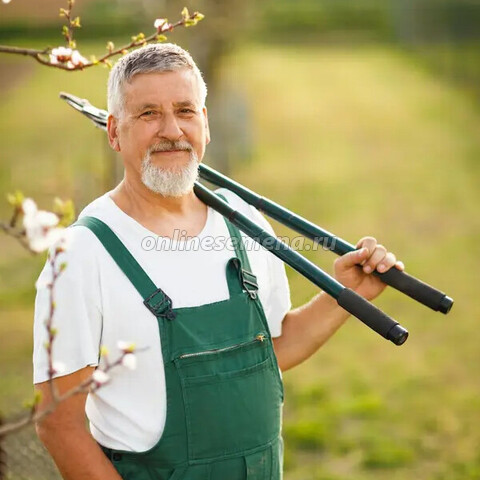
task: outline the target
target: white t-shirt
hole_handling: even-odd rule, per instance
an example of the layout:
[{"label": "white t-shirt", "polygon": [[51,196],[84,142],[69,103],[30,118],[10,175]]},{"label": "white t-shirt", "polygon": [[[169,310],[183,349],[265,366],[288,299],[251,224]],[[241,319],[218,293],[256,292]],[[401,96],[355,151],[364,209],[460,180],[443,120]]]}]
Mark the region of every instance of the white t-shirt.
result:
[{"label": "white t-shirt", "polygon": [[[98,366],[100,345],[106,345],[112,360],[119,357],[118,341],[133,342],[140,351],[136,354],[138,363],[134,372],[120,366],[111,372],[112,380],[87,399],[86,410],[92,434],[99,443],[110,448],[138,452],[147,450],[156,444],[162,434],[166,417],[166,398],[163,362],[157,320],[144,305],[140,295],[91,231],[83,226],[72,227],[71,245],[67,251],[59,256],[58,262],[66,262],[67,266],[56,282],[54,296],[56,307],[53,323],[58,333],[53,345],[53,359],[66,365],[62,375],[68,374],[90,365]],[[111,198],[109,192],[90,203],[79,216],[94,216],[105,222],[113,230],[156,285],[170,297],[174,308],[197,306],[225,300],[229,295],[225,272],[227,261],[235,254],[225,222],[222,216],[209,207],[206,224],[197,238],[182,241],[181,232],[170,241],[151,232],[121,210]],[[283,262],[243,235],[246,244],[251,267],[258,280],[260,297],[273,337],[281,335],[281,322],[291,307],[289,289]],[[49,294],[46,285],[51,277],[51,270],[47,262],[37,281],[34,328],[34,384],[47,380],[46,330],[44,324],[49,311]],[[272,228],[260,213],[228,190],[220,189],[232,207],[244,214],[273,234]]]}]

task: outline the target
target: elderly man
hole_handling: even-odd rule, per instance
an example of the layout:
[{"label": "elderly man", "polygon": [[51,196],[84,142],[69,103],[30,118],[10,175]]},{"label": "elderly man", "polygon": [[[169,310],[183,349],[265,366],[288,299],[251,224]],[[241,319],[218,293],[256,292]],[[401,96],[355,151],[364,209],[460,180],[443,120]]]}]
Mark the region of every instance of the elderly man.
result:
[{"label": "elderly man", "polygon": [[[171,43],[146,46],[121,58],[111,72],[108,87],[108,136],[111,147],[121,155],[126,172],[119,186],[87,205],[73,230],[70,248],[62,255],[68,266],[56,283],[55,324],[59,332],[54,344],[54,356],[67,366],[53,381],[61,393],[89,377],[100,362],[100,345],[105,345],[114,353],[120,340],[132,341],[141,349],[136,371],[118,370],[109,382],[93,394],[80,394],[66,400],[36,428],[66,480],[164,480],[168,479],[201,480],[280,479],[282,475],[281,409],[284,393],[279,370],[288,370],[308,358],[344,323],[348,314],[323,292],[300,308],[291,310],[287,280],[282,263],[263,249],[241,249],[242,233],[194,196],[193,185],[210,136],[205,101],[207,87],[189,53]],[[385,288],[370,272],[402,265],[370,236],[359,241],[357,250],[335,261],[336,279],[371,300]],[[48,290],[40,280],[36,299],[34,369],[35,385],[43,394],[40,410],[50,403],[43,322],[49,307]],[[220,191],[230,204],[272,232],[271,227],[258,212],[230,192]],[[194,239],[234,239],[235,252],[221,241],[222,248],[192,248]],[[142,250],[143,238],[160,237],[162,248]],[[247,275],[258,295],[244,289],[243,275]],[[52,274],[48,262],[39,279],[48,280]],[[90,432],[85,428],[85,411],[90,423]],[[186,239],[178,240],[179,230]]]}]

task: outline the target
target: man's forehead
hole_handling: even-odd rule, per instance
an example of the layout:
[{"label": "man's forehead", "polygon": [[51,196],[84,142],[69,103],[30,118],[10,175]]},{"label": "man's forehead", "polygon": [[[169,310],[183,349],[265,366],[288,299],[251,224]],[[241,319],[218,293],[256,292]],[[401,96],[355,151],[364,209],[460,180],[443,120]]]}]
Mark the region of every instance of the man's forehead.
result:
[{"label": "man's forehead", "polygon": [[159,103],[170,103],[175,104],[185,103],[198,104],[200,101],[200,93],[197,79],[193,72],[189,69],[182,69],[173,71],[148,73],[143,73],[133,76],[131,80],[124,85],[124,95],[126,104],[135,105],[142,103],[156,104]]}]

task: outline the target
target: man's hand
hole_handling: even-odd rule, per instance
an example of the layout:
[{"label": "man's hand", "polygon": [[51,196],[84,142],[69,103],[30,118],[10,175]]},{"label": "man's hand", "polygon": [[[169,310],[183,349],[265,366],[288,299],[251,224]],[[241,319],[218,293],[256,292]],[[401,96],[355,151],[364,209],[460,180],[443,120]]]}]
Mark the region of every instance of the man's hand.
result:
[{"label": "man's hand", "polygon": [[[288,312],[283,321],[281,336],[273,339],[275,351],[279,365],[282,370],[287,370],[302,362],[318,350],[348,318],[349,313],[338,305],[333,298],[323,292],[311,300],[308,304]],[[404,270],[403,263],[397,261],[395,255],[389,252],[372,237],[364,237],[355,245],[359,250],[348,253],[337,259],[334,264],[335,277],[343,285],[355,291],[366,299],[371,300],[380,294],[387,287],[382,281],[371,273],[376,270],[382,273],[393,267]]]},{"label": "man's hand", "polygon": [[404,270],[404,266],[402,262],[398,261],[393,253],[386,250],[384,246],[377,243],[376,239],[372,237],[363,237],[356,245],[358,250],[348,253],[338,258],[334,263],[335,278],[346,287],[350,288],[366,299],[371,300],[378,296],[385,289],[386,285],[379,278],[370,274],[376,270],[381,273],[385,272],[394,267],[400,270]]}]

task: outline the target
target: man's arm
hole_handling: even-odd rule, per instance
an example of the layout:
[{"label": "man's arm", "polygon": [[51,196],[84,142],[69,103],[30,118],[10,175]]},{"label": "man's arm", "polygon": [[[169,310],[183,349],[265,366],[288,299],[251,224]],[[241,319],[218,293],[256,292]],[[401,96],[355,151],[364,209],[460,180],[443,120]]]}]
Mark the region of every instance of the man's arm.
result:
[{"label": "man's arm", "polygon": [[[120,476],[86,428],[85,409],[87,393],[79,393],[60,403],[54,411],[48,415],[36,425],[37,434],[50,453],[65,480],[121,480]],[[59,394],[64,393],[78,385],[93,373],[93,367],[87,367],[68,375],[53,380]],[[51,402],[50,386],[47,381],[36,385],[37,389],[41,391],[42,399],[37,411],[43,411]]]},{"label": "man's arm", "polygon": [[[284,371],[299,364],[308,358],[320,348],[338,329],[345,321],[350,314],[340,307],[333,298],[324,293],[320,293],[308,303],[287,313],[282,324],[282,336],[273,339],[275,351],[280,369]],[[345,254],[334,262],[335,278],[346,287],[350,288],[370,301],[376,297],[385,289],[386,285],[377,277],[369,274],[375,270],[384,272],[395,266],[401,270],[404,268],[402,262],[397,262],[393,253],[389,252],[372,237],[364,237],[357,244],[358,250]]]}]

